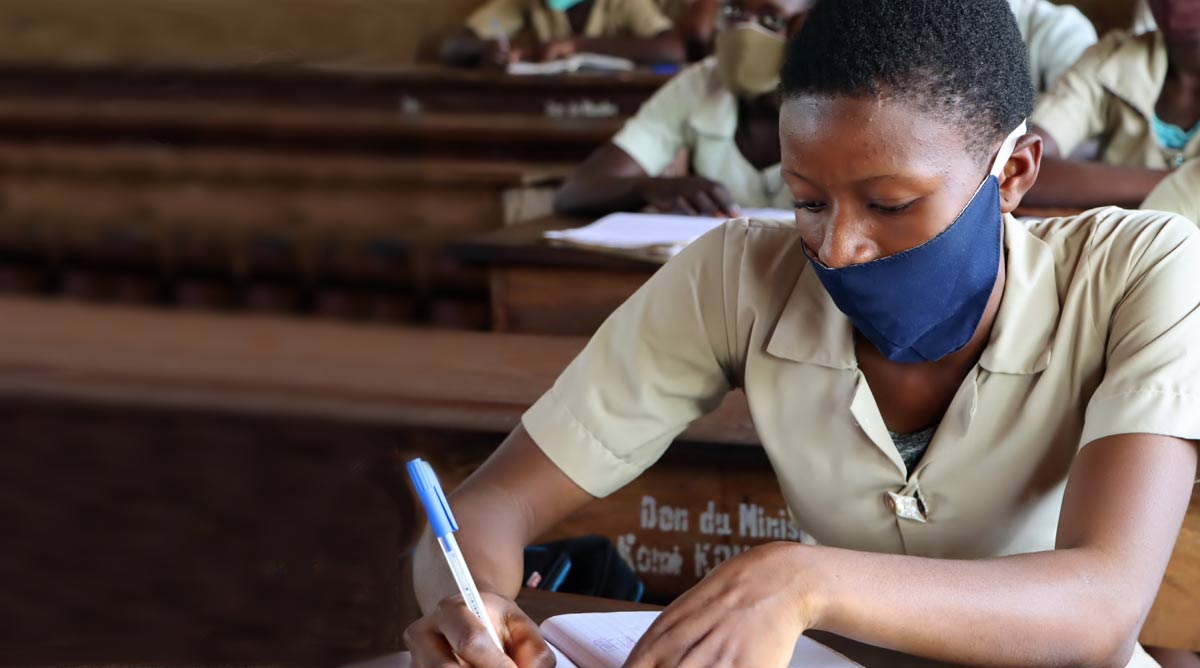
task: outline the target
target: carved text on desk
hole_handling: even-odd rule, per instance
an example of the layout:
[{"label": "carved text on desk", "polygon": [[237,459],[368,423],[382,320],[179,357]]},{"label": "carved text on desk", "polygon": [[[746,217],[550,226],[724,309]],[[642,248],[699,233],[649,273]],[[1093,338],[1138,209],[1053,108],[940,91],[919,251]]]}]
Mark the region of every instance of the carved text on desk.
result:
[{"label": "carved text on desk", "polygon": [[[697,580],[726,560],[762,542],[774,540],[799,541],[803,533],[790,522],[786,509],[781,507],[770,510],[756,503],[739,502],[737,509],[737,537],[752,542],[736,544],[688,539],[691,516],[699,517],[695,527],[701,536],[734,536],[733,513],[721,510],[716,500],[709,500],[700,512],[659,503],[653,495],[642,495],[639,529],[643,532],[657,532],[665,534],[678,534],[684,545],[674,544],[669,549],[639,543],[637,534],[627,533],[618,536],[616,543],[619,552],[638,574],[683,577],[685,569]],[[686,568],[689,554],[692,568]]]}]

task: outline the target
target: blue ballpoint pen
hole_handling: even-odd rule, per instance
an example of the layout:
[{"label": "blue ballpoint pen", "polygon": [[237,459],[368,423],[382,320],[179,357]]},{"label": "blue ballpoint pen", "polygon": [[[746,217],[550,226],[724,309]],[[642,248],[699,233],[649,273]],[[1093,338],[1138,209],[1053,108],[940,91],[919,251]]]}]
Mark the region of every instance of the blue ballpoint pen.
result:
[{"label": "blue ballpoint pen", "polygon": [[419,457],[408,462],[406,468],[428,517],[431,530],[435,536],[467,606],[481,621],[492,639],[503,652],[503,645],[486,611],[480,594],[470,574],[466,563],[453,534],[458,528],[443,490],[431,466]]}]

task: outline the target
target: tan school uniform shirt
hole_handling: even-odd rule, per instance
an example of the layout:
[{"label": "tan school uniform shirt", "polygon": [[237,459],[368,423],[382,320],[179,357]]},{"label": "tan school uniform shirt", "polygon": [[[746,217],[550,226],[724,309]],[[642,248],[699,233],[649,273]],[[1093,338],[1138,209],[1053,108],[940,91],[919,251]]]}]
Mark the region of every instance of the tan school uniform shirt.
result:
[{"label": "tan school uniform shirt", "polygon": [[[510,38],[527,26],[532,28],[540,43],[569,38],[574,35],[567,14],[549,9],[542,0],[492,0],[476,10],[468,17],[467,26],[481,38],[494,39],[497,26]],[[646,38],[655,36],[673,27],[673,23],[660,9],[654,0],[595,0],[582,36],[591,38],[632,36]]]},{"label": "tan school uniform shirt", "polygon": [[[603,497],[625,485],[654,463],[690,422],[716,407],[731,387],[744,387],[754,424],[796,524],[811,542],[855,550],[957,559],[978,559],[1053,549],[1067,475],[1079,450],[1115,433],[1151,433],[1190,439],[1200,438],[1200,260],[1200,231],[1182,218],[1168,214],[1105,209],[1028,224],[1004,217],[1007,283],[991,337],[977,365],[968,373],[942,420],[925,455],[909,476],[856,360],[850,321],[839,311],[806,261],[799,235],[790,223],[736,219],[704,236],[663,267],[605,322],[553,386],[523,417],[523,425],[540,448],[571,479],[592,495]],[[1151,666],[1155,663],[1140,652],[1130,665]],[[914,510],[918,498],[924,503],[924,515]]]},{"label": "tan school uniform shirt", "polygon": [[770,207],[791,209],[794,201],[783,180],[779,163],[759,170],[742,155],[735,142],[738,114],[736,96],[721,82],[714,57],[686,68],[652,96],[613,138],[612,142],[632,157],[649,176],[660,176],[681,149],[689,152],[693,173],[724,185],[736,203],[744,207]]},{"label": "tan school uniform shirt", "polygon": [[1170,175],[1153,190],[1141,208],[1176,213],[1184,216],[1200,226],[1200,160],[1191,160]]},{"label": "tan school uniform shirt", "polygon": [[1158,32],[1133,36],[1123,32],[1112,32],[1087,51],[1076,64],[1061,77],[1050,91],[1038,101],[1031,121],[1055,140],[1063,156],[1069,155],[1084,141],[1095,138],[1101,139],[1101,159],[1108,164],[1165,169],[1173,168],[1183,160],[1200,156],[1200,136],[1196,137],[1180,152],[1164,148],[1158,141],[1153,128],[1154,109],[1166,75],[1168,64],[1166,46]]}]

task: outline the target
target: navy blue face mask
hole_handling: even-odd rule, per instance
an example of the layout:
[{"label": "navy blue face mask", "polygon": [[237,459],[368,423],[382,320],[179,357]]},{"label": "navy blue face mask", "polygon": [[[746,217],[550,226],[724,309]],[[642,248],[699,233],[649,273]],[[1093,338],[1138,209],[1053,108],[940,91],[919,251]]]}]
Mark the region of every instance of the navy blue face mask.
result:
[{"label": "navy blue face mask", "polygon": [[1024,122],[1003,142],[988,176],[955,221],[938,236],[914,248],[870,262],[834,269],[823,266],[805,246],[804,250],[825,289],[839,309],[849,318],[854,327],[891,361],[909,363],[936,361],[964,347],[972,337],[981,321],[997,279],[1002,241],[1002,228],[998,178],[1013,151],[1017,140],[1027,131]]}]

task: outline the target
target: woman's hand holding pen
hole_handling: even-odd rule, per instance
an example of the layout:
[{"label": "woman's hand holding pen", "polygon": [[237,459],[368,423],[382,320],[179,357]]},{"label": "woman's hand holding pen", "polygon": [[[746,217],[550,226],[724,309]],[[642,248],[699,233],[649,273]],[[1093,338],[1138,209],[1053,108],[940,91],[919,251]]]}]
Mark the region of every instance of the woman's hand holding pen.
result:
[{"label": "woman's hand holding pen", "polygon": [[707,668],[713,666],[752,666],[756,668],[785,668],[790,661],[797,638],[813,623],[813,604],[805,589],[802,562],[806,547],[793,543],[771,543],[745,552],[722,564],[665,610],[649,629],[633,650],[624,668]]},{"label": "woman's hand holding pen", "polygon": [[404,641],[412,656],[412,668],[460,668],[463,664],[475,668],[553,668],[556,660],[536,625],[513,601],[497,594],[482,592],[485,606],[504,645],[502,652],[492,640],[483,625],[467,607],[461,595],[457,594],[442,600],[436,609],[408,627],[404,634]]}]

